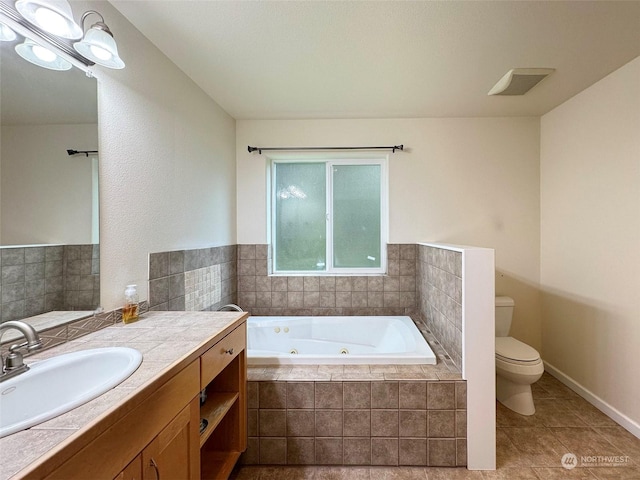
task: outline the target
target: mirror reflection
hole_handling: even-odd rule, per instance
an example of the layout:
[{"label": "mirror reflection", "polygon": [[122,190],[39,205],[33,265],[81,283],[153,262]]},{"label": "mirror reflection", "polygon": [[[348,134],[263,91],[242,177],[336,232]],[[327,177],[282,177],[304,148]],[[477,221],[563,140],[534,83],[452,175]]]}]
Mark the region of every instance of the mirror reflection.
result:
[{"label": "mirror reflection", "polygon": [[25,39],[19,36],[16,40],[0,42],[0,264],[1,273],[0,294],[0,320],[4,321],[27,318],[41,329],[93,313],[99,304],[98,155],[68,154],[67,150],[98,151],[96,80],[75,68],[65,71],[48,70],[27,62],[16,54],[14,47]]}]

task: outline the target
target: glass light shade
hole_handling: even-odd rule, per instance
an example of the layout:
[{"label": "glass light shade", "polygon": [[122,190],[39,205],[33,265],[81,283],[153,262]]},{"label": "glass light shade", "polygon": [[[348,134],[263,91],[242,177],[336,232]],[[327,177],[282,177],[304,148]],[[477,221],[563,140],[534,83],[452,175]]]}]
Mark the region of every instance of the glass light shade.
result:
[{"label": "glass light shade", "polygon": [[102,66],[115,69],[121,69],[125,67],[123,60],[119,57],[115,41],[111,35],[103,30],[94,26],[87,31],[83,40],[74,44],[74,49],[84,57]]},{"label": "glass light shade", "polygon": [[17,37],[16,33],[9,27],[3,23],[1,21],[0,24],[0,41],[12,41],[16,39]]},{"label": "glass light shade", "polygon": [[32,40],[27,38],[23,43],[16,45],[15,50],[22,58],[33,64],[52,70],[62,71],[72,69],[72,64],[51,51],[43,47]]},{"label": "glass light shade", "polygon": [[82,28],[74,21],[71,7],[67,0],[18,0],[15,5],[16,9],[26,20],[47,32],[68,39],[78,39],[82,37]]}]

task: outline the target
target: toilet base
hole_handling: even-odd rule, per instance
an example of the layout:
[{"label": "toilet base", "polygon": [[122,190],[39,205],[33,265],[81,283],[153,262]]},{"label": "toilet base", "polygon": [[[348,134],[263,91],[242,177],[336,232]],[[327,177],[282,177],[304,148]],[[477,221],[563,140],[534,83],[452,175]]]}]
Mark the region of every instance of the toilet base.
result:
[{"label": "toilet base", "polygon": [[528,416],[535,414],[535,407],[533,401],[532,393],[530,384],[519,384],[506,379],[499,375],[496,375],[496,396],[498,401],[508,408],[519,414]]}]

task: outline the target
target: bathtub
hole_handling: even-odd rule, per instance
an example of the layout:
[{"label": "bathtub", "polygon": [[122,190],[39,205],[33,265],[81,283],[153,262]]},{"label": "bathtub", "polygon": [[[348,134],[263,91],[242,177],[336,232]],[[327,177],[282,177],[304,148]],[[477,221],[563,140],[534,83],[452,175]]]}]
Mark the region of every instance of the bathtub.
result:
[{"label": "bathtub", "polygon": [[250,316],[247,323],[247,356],[249,364],[427,364],[436,364],[436,356],[410,317],[406,316],[292,317],[272,317]]}]

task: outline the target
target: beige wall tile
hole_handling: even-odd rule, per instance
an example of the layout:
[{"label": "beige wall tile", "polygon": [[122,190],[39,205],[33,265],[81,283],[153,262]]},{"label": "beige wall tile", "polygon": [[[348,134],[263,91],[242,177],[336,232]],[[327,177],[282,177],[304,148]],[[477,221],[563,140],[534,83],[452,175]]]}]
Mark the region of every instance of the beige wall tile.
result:
[{"label": "beige wall tile", "polygon": [[456,439],[456,466],[467,466],[467,443],[466,439]]},{"label": "beige wall tile", "polygon": [[371,465],[398,465],[399,458],[398,445],[398,438],[371,438],[371,454],[372,458]]},{"label": "beige wall tile", "polygon": [[311,437],[315,435],[315,411],[310,409],[308,410],[301,410],[296,409],[292,410],[287,410],[287,418],[286,431],[287,436],[296,437]]},{"label": "beige wall tile", "polygon": [[455,411],[451,410],[429,410],[427,417],[427,429],[429,438],[444,438],[455,437],[456,429],[456,422]]},{"label": "beige wall tile", "polygon": [[371,384],[371,408],[398,408],[399,404],[398,391],[398,382],[375,382]]},{"label": "beige wall tile", "polygon": [[345,409],[343,412],[343,435],[346,437],[358,437],[371,436],[371,411],[367,409],[357,410],[349,410]]},{"label": "beige wall tile", "polygon": [[398,410],[371,410],[371,433],[372,437],[397,437],[399,430]]},{"label": "beige wall tile", "polygon": [[266,409],[259,409],[259,436],[264,437],[278,437],[286,435],[286,411],[283,409],[274,410]]},{"label": "beige wall tile", "polygon": [[241,455],[240,459],[240,463],[244,465],[256,465],[260,463],[259,450],[259,443],[260,439],[256,437],[249,437],[247,443],[247,450]]},{"label": "beige wall tile", "polygon": [[260,464],[286,464],[287,459],[286,454],[286,438],[275,438],[261,437],[259,440],[259,454]]},{"label": "beige wall tile", "polygon": [[248,409],[247,423],[248,425],[248,437],[256,437],[259,435],[258,424],[258,409]]},{"label": "beige wall tile", "polygon": [[459,438],[462,437],[466,438],[467,432],[467,410],[456,410],[456,432],[455,436]]},{"label": "beige wall tile", "polygon": [[316,438],[315,445],[315,462],[319,465],[339,465],[343,463],[343,438]]},{"label": "beige wall tile", "polygon": [[[368,382],[344,382],[343,387],[343,405],[345,409],[352,409],[365,408],[367,409],[371,407],[371,384]],[[352,373],[345,370],[344,373]]]},{"label": "beige wall tile", "polygon": [[259,382],[259,408],[275,409],[280,408],[286,408],[286,399],[287,387],[285,382]]},{"label": "beige wall tile", "polygon": [[371,462],[371,439],[368,437],[353,437],[351,438],[344,438],[343,443],[343,460],[345,465],[369,465]]},{"label": "beige wall tile", "polygon": [[429,466],[456,466],[456,439],[428,439],[427,448],[428,455],[427,462]]},{"label": "beige wall tile", "polygon": [[427,458],[426,438],[399,438],[399,465],[425,465]]},{"label": "beige wall tile", "polygon": [[312,437],[293,437],[291,438],[287,438],[287,463],[291,465],[294,464],[313,465],[315,460],[315,439]]},{"label": "beige wall tile", "polygon": [[[427,399],[426,390],[427,392],[426,382],[399,382],[399,407],[406,409],[426,409],[426,397]],[[419,372],[423,374],[423,371]]]},{"label": "beige wall tile", "polygon": [[258,388],[259,390],[258,382],[253,382],[249,381],[247,384],[247,402],[248,408],[258,408],[259,403]]},{"label": "beige wall tile", "polygon": [[343,409],[343,386],[342,382],[317,382],[315,385],[315,408],[322,409]]},{"label": "beige wall tile", "polygon": [[455,409],[456,404],[455,389],[455,384],[452,382],[428,382],[427,387],[427,409]]},{"label": "beige wall tile", "polygon": [[342,437],[343,433],[343,410],[315,410],[315,437]]},{"label": "beige wall tile", "polygon": [[314,403],[315,387],[314,382],[287,382],[287,408],[294,409],[314,408]]},{"label": "beige wall tile", "polygon": [[399,410],[399,437],[427,437],[427,410]]}]

